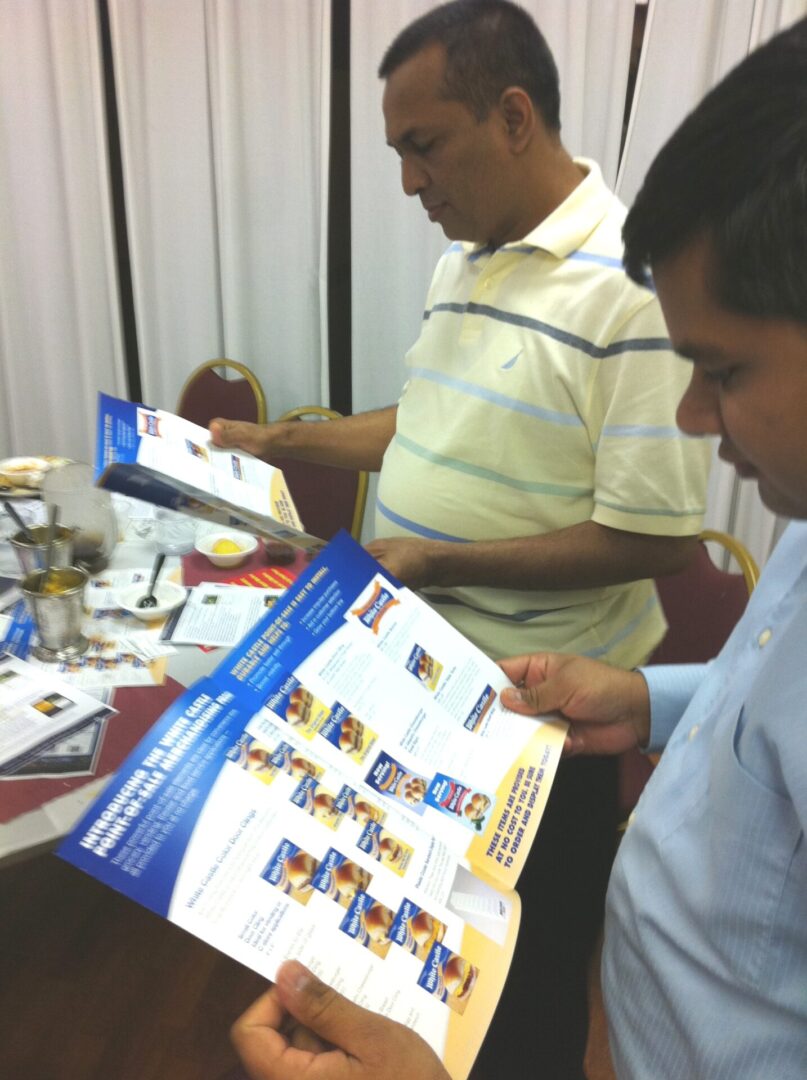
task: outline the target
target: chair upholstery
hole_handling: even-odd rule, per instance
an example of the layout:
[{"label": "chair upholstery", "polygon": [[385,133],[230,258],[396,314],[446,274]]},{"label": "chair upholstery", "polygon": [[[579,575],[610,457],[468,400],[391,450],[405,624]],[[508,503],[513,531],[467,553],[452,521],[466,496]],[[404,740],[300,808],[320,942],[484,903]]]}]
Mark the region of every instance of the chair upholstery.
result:
[{"label": "chair upholstery", "polygon": [[[223,358],[204,363],[193,371],[183,386],[176,409],[176,414],[205,428],[217,416],[256,423],[265,423],[267,418],[265,397],[259,382],[253,373],[243,364]],[[236,378],[226,378],[220,371],[235,372]]]},{"label": "chair upholstery", "polygon": [[[717,655],[741,616],[760,574],[752,556],[743,545],[728,534],[707,530],[700,534],[695,557],[684,570],[676,574],[656,579],[657,590],[668,625],[668,632],[647,663],[657,664],[706,662]],[[620,818],[623,822],[635,805],[657,759],[633,750],[620,756],[618,790]],[[705,541],[718,543],[733,555],[741,569],[740,573],[724,571],[713,564]]]},{"label": "chair upholstery", "polygon": [[[272,458],[271,463],[282,469],[290,492],[306,531],[328,541],[342,528],[350,532],[354,539],[360,540],[368,487],[368,472],[361,470],[348,469],[287,458]],[[278,421],[321,422],[341,417],[341,413],[319,406],[302,406],[279,416]]]}]

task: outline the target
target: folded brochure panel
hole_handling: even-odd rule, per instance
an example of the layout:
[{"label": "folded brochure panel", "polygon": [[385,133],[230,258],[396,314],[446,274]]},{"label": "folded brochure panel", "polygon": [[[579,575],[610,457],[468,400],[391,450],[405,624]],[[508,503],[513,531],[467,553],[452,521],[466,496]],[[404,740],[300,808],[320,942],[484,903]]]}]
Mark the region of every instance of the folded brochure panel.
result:
[{"label": "folded brochure panel", "polygon": [[208,430],[169,413],[100,393],[99,397],[95,471],[97,485],[112,491],[217,524],[233,527],[260,537],[284,542],[314,553],[323,547],[325,542],[305,532],[281,471],[242,451],[217,448],[210,443]]},{"label": "folded brochure panel", "polygon": [[296,955],[348,996],[415,1028],[440,1053],[452,1076],[466,1076],[501,993],[517,931],[520,904],[513,888],[538,825],[562,747],[565,724],[527,720],[503,709],[498,697],[507,680],[496,667],[342,532],[213,674],[187,690],[151,730],[60,850],[61,856],[270,978],[285,957]]}]

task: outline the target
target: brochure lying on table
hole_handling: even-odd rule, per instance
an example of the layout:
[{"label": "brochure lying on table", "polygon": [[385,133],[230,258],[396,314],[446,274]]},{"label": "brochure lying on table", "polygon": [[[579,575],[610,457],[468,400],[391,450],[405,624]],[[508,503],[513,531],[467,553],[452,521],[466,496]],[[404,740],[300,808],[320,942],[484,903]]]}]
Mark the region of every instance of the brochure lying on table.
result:
[{"label": "brochure lying on table", "polygon": [[95,720],[102,721],[115,712],[113,708],[10,654],[0,653],[0,775],[18,772],[28,761]]},{"label": "brochure lying on table", "polygon": [[409,590],[396,582],[344,532],[340,534],[213,673],[183,693],[120,768],[113,782],[59,850],[62,857],[271,979],[284,958],[298,958],[347,996],[418,1031],[439,1053],[452,1077],[466,1077],[500,997],[514,945],[521,910],[514,886],[536,832],[563,745],[566,723],[523,718],[501,706],[500,691],[510,683],[500,669]]},{"label": "brochure lying on table", "polygon": [[258,589],[254,587],[217,582],[203,583],[189,590],[187,601],[169,617],[160,634],[161,641],[182,644],[196,644],[219,647],[234,646],[275,605],[286,590],[276,588]]},{"label": "brochure lying on table", "polygon": [[95,466],[98,486],[140,500],[316,553],[325,542],[305,532],[281,471],[241,450],[223,449],[213,446],[207,429],[167,412],[100,393]]}]

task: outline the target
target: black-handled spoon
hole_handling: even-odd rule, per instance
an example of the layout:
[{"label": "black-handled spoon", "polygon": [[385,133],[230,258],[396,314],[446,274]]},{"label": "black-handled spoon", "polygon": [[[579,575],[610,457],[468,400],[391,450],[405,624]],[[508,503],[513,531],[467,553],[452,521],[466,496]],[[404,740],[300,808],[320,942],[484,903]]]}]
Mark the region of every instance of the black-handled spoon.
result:
[{"label": "black-handled spoon", "polygon": [[154,589],[165,559],[165,553],[160,552],[156,557],[153,565],[150,582],[147,593],[137,601],[137,609],[144,609],[156,607],[158,602],[154,595]]},{"label": "black-handled spoon", "polygon": [[9,501],[4,501],[3,506],[6,512],[13,520],[23,535],[26,541],[32,544],[37,544],[36,539],[17,511]]}]

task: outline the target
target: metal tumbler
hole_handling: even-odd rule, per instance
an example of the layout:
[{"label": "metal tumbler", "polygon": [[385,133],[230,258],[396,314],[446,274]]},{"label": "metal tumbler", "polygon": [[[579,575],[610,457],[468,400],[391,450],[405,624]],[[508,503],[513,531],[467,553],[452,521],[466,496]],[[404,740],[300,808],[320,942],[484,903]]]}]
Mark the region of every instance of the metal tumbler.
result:
[{"label": "metal tumbler", "polygon": [[[35,540],[34,544],[27,540],[22,532],[18,532],[8,539],[16,554],[23,575],[30,575],[45,568],[48,545],[48,527],[44,525],[28,527]],[[74,530],[57,524],[51,558],[53,567],[70,567],[73,563],[74,541]]]},{"label": "metal tumbler", "polygon": [[88,647],[88,642],[82,633],[83,605],[84,590],[88,579],[87,574],[79,568],[70,566],[43,571],[37,571],[24,578],[21,585],[23,595],[34,619],[40,643],[32,649],[33,656],[45,661],[59,661],[72,659],[84,653]]}]

